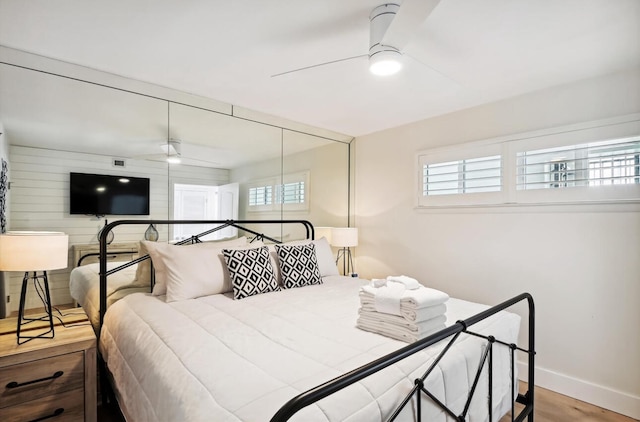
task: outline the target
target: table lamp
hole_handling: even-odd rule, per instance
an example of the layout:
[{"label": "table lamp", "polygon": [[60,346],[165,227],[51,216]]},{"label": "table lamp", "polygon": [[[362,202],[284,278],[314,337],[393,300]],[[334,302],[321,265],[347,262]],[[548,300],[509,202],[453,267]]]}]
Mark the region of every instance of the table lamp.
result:
[{"label": "table lamp", "polygon": [[[21,289],[17,328],[17,344],[22,344],[35,338],[54,338],[54,329],[49,285],[47,274],[47,270],[66,268],[68,264],[68,235],[61,232],[46,232],[23,231],[19,232],[10,232],[0,235],[0,271],[25,271]],[[46,315],[39,317],[28,317],[24,316],[27,290],[30,279],[45,308]],[[28,336],[22,335],[22,327],[34,321],[48,321],[48,327],[45,332],[35,335]]]},{"label": "table lamp", "polygon": [[358,228],[347,227],[349,228],[332,228],[331,233],[331,245],[340,248],[337,255],[336,266],[342,257],[343,263],[343,274],[345,275],[349,274],[353,277],[357,277],[353,263],[350,247],[354,247],[358,245]]}]

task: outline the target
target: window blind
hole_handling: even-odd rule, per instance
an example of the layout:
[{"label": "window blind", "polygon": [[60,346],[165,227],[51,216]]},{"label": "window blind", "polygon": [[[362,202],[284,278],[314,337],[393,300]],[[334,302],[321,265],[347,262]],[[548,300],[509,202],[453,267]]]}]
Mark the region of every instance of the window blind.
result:
[{"label": "window blind", "polygon": [[501,155],[493,155],[484,157],[427,164],[423,164],[423,196],[489,192],[498,192],[502,190]]},{"label": "window blind", "polygon": [[286,204],[301,204],[305,202],[305,181],[296,181],[298,182],[286,183],[278,186],[280,187],[278,194],[279,203]]},{"label": "window blind", "polygon": [[273,191],[273,187],[269,185],[270,186],[258,186],[249,188],[249,206],[271,205],[273,202],[273,197],[272,193]]},{"label": "window blind", "polygon": [[592,143],[588,143],[552,148],[525,151],[517,153],[517,179],[516,190],[546,189],[634,184],[640,183],[640,137],[636,137]]}]

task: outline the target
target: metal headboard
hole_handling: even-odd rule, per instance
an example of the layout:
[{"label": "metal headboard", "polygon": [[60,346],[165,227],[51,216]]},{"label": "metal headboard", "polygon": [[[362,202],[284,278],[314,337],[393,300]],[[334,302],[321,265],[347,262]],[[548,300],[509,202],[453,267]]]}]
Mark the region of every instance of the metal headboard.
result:
[{"label": "metal headboard", "polygon": [[229,227],[233,227],[260,238],[277,243],[281,242],[245,226],[252,224],[298,224],[302,225],[305,229],[307,239],[315,239],[315,232],[312,223],[306,220],[118,220],[107,224],[101,231],[99,237],[100,252],[99,253],[100,300],[99,325],[97,335],[99,339],[107,306],[107,277],[112,274],[123,269],[143,261],[149,259],[148,255],[130,261],[110,270],[107,270],[107,236],[115,227],[126,225],[130,226],[135,225],[147,226],[150,224],[158,225],[193,224],[212,224],[217,226],[200,234],[183,240],[177,243],[178,245],[197,242],[199,238],[224,229]]}]

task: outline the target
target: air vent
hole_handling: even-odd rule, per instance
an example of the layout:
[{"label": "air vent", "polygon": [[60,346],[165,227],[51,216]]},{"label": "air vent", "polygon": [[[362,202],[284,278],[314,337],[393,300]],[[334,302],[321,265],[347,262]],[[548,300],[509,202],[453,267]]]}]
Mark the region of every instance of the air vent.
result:
[{"label": "air vent", "polygon": [[126,161],[123,159],[113,159],[113,166],[116,167],[126,167]]}]

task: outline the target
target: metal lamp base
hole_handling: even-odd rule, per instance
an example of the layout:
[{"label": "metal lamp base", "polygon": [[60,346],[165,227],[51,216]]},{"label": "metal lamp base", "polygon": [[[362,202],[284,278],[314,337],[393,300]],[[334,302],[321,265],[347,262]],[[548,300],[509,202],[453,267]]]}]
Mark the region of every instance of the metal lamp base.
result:
[{"label": "metal lamp base", "polygon": [[[46,338],[51,339],[55,336],[51,304],[51,300],[48,279],[46,271],[39,275],[34,271],[31,276],[26,271],[22,283],[17,326],[17,341],[18,345],[23,344],[31,340],[38,338]],[[33,281],[33,285],[41,300],[44,306],[46,314],[35,318],[24,316],[25,307],[25,303],[28,284],[30,280]],[[37,335],[26,336],[22,334],[23,327],[35,321],[48,321],[48,328],[44,327],[47,330]],[[43,284],[39,283],[42,279]]]},{"label": "metal lamp base", "polygon": [[343,264],[343,275],[349,275],[353,277],[357,277],[358,275],[355,270],[353,263],[351,251],[349,247],[344,247],[339,249],[337,255],[336,266],[342,257]]}]

